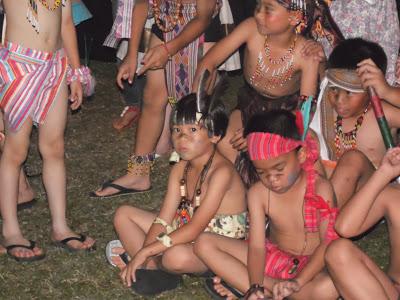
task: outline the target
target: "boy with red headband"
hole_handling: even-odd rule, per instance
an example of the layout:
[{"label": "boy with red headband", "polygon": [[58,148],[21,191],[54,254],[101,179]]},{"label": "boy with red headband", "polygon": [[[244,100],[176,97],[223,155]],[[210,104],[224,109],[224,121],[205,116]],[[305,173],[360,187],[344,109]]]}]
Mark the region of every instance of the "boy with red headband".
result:
[{"label": "boy with red headband", "polygon": [[[286,297],[298,299],[336,299],[338,295],[330,278],[324,270],[324,254],[329,243],[338,237],[333,228],[337,211],[335,206],[332,186],[328,181],[318,176],[313,166],[318,156],[316,145],[308,135],[303,143],[296,118],[290,111],[278,110],[254,116],[247,125],[245,134],[247,138],[249,156],[252,161],[252,175],[259,180],[252,185],[248,193],[248,201],[250,217],[250,230],[249,241],[236,241],[210,235],[205,233],[196,242],[195,251],[210,269],[230,285],[242,293],[246,292],[246,298],[253,299],[273,295],[274,299],[282,299]],[[233,297],[215,278],[207,282],[208,291]],[[267,237],[265,230],[267,224]]]}]

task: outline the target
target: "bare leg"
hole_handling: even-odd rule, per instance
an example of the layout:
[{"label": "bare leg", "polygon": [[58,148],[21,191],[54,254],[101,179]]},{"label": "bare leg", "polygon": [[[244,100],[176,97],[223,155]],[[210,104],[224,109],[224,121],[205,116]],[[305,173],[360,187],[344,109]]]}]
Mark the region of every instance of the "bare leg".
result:
[{"label": "bare leg", "polygon": [[172,149],[172,145],[170,139],[170,116],[172,109],[170,105],[167,105],[165,114],[165,118],[162,133],[159,139],[156,147],[155,152],[160,155],[164,155],[168,154],[171,150]]},{"label": "bare leg", "polygon": [[[59,92],[52,107],[47,116],[44,124],[39,127],[39,149],[43,159],[43,181],[47,194],[52,221],[52,238],[57,241],[74,236],[79,237],[67,226],[66,213],[66,173],[64,159],[64,134],[67,116],[67,85],[64,83]],[[86,249],[91,247],[96,242],[88,236],[84,242],[73,240],[67,243],[69,246],[76,249]]]},{"label": "bare leg", "polygon": [[[158,140],[161,134],[164,122],[165,112],[167,101],[167,91],[164,70],[149,70],[146,74],[147,78],[144,90],[142,112],[139,118],[137,130],[135,147],[133,153],[136,155],[145,155],[154,152]],[[117,184],[129,188],[144,190],[150,187],[150,175],[145,175],[141,176],[127,173],[113,182]],[[118,191],[112,187],[108,187],[103,190],[99,188],[96,192],[97,195],[102,196],[113,194]],[[149,47],[153,47],[162,43],[153,33]]]},{"label": "bare leg", "polygon": [[340,159],[330,179],[334,189],[336,196],[339,209],[354,195],[355,191],[359,189],[367,180],[371,176],[375,169],[371,163],[368,159],[362,152],[356,150],[345,152]]},{"label": "bare leg", "polygon": [[193,244],[181,244],[172,247],[166,250],[163,255],[161,263],[163,268],[170,272],[177,273],[190,273],[199,274],[207,271],[207,266],[197,257],[193,251]]},{"label": "bare leg", "polygon": [[390,279],[384,273],[369,257],[354,245],[351,241],[344,239],[333,241],[326,253],[326,259],[328,268],[337,288],[342,296],[347,300],[370,299],[384,299],[397,300],[399,295]]},{"label": "bare leg", "polygon": [[[0,161],[0,205],[3,222],[2,232],[4,237],[4,245],[7,246],[16,244],[29,245],[28,240],[24,238],[19,226],[17,215],[18,182],[22,163],[26,158],[29,145],[29,139],[32,127],[32,122],[29,117],[18,131],[14,132],[7,130],[3,152]],[[37,256],[42,254],[42,250],[36,247],[32,250],[21,248],[15,248],[11,251],[12,255],[19,257],[30,257]]]},{"label": "bare leg", "polygon": [[218,144],[218,150],[229,160],[233,163],[234,163],[238,154],[238,151],[232,147],[230,141],[233,137],[235,133],[243,127],[241,116],[241,112],[238,110],[234,110],[231,114],[229,120],[227,131],[225,136]]}]

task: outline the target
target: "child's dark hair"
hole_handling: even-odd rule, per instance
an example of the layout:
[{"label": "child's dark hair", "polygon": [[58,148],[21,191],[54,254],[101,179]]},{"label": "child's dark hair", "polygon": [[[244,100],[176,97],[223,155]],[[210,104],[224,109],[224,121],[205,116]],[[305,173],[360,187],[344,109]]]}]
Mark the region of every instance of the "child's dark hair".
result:
[{"label": "child's dark hair", "polygon": [[370,58],[378,67],[385,75],[387,67],[387,58],[385,53],[383,49],[379,44],[359,38],[345,40],[338,44],[329,57],[328,62],[328,69],[333,68],[350,69],[354,70],[357,69],[357,64],[366,59]]},{"label": "child's dark hair", "polygon": [[[260,113],[253,116],[251,118],[248,122],[244,132],[244,137],[253,132],[265,132],[279,135],[283,137],[298,140],[302,140],[296,124],[296,117],[292,112],[285,110],[271,110],[271,111]],[[259,180],[257,173],[247,153],[248,152],[242,152],[235,165],[246,186],[249,187]]]},{"label": "child's dark hair", "polygon": [[[222,103],[214,103],[212,108],[208,110],[207,114],[203,114],[199,122],[197,122],[197,101],[196,94],[192,93],[182,98],[176,105],[171,115],[170,124],[170,128],[174,125],[196,124],[198,123],[203,125],[208,131],[208,137],[216,136],[220,136],[221,140],[225,135],[228,124],[228,117],[226,113],[225,108]],[[211,96],[206,96],[203,100],[207,108],[210,104]]]}]

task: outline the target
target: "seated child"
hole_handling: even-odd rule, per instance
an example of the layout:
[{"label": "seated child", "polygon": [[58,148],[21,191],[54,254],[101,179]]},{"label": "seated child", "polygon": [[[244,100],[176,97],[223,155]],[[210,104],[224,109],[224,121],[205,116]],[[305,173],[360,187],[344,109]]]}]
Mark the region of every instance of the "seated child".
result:
[{"label": "seated child", "polygon": [[399,298],[400,288],[400,259],[399,255],[400,235],[400,205],[398,192],[399,190],[388,184],[400,174],[400,148],[393,148],[387,152],[378,168],[363,186],[342,208],[335,226],[339,234],[348,238],[360,235],[376,223],[384,216],[387,220],[391,249],[390,265],[387,276],[368,256],[349,240],[341,239],[334,241],[328,248],[326,254],[327,267],[340,294],[346,299],[388,299],[395,300]]},{"label": "seated child", "polygon": [[237,156],[237,151],[246,150],[246,141],[243,137],[243,129],[252,115],[256,113],[273,109],[284,109],[292,111],[298,107],[299,99],[306,99],[316,94],[318,75],[319,61],[312,56],[303,56],[303,49],[309,43],[305,37],[296,33],[303,27],[307,32],[312,24],[315,1],[303,0],[299,1],[291,0],[259,0],[254,17],[249,18],[237,26],[234,31],[214,46],[204,57],[198,67],[193,87],[195,89],[197,84],[198,76],[207,68],[211,73],[242,44],[246,44],[243,71],[245,84],[239,91],[237,108],[231,113],[227,134],[218,146],[222,153],[233,162]]},{"label": "seated child", "polygon": [[[294,114],[284,110],[277,110],[253,116],[247,124],[245,134],[247,138],[249,156],[254,166],[253,170],[260,179],[248,190],[248,198],[250,226],[249,241],[241,241],[204,233],[198,239],[195,245],[195,252],[212,271],[234,288],[252,298],[273,295],[274,299],[292,298],[299,299],[336,299],[338,295],[332,282],[324,268],[324,254],[329,243],[338,237],[333,228],[337,211],[335,207],[333,191],[329,181],[317,175],[313,165],[318,156],[316,143],[308,135],[304,143],[301,139],[301,133],[296,124],[298,123]],[[208,288],[227,296],[232,297],[222,286],[217,284]],[[267,238],[265,230],[267,224]]]},{"label": "seated child", "polygon": [[155,214],[135,207],[123,206],[116,211],[114,222],[115,228],[125,250],[132,259],[126,266],[118,256],[122,249],[111,249],[110,253],[118,254],[110,261],[122,268],[121,279],[128,287],[132,285],[134,291],[140,294],[153,294],[176,287],[177,282],[168,278],[162,271],[153,271],[145,269],[162,269],[175,273],[204,273],[208,268],[193,252],[193,244],[201,232],[207,232],[236,239],[244,238],[247,211],[245,197],[245,189],[238,174],[230,162],[223,157],[215,147],[225,133],[228,119],[221,105],[206,96],[199,105],[195,94],[191,94],[179,100],[171,117],[171,131],[173,143],[182,160],[173,167],[170,173],[167,192],[159,213]]},{"label": "seated child", "polygon": [[[33,125],[39,125],[39,149],[43,159],[43,182],[47,193],[52,220],[51,225],[51,238],[55,245],[70,251],[89,250],[94,248],[95,240],[75,232],[68,226],[66,218],[66,180],[64,156],[64,131],[67,120],[68,100],[67,76],[70,82],[72,109],[77,109],[82,101],[82,87],[79,81],[80,73],[75,28],[72,21],[70,0],[46,2],[42,1],[28,1],[22,10],[20,1],[4,0],[3,3],[6,14],[7,26],[5,37],[6,42],[0,49],[0,108],[4,114],[5,134],[4,148],[0,160],[0,205],[2,217],[2,227],[3,243],[9,256],[18,261],[32,261],[44,258],[44,251],[24,236],[18,222],[17,209],[18,185],[22,163],[25,161],[30,142],[30,135]],[[67,71],[68,63],[71,68]]]},{"label": "seated child", "polygon": [[318,135],[321,148],[321,155],[323,159],[338,160],[343,153],[351,149],[358,149],[366,155],[376,168],[378,167],[386,151],[382,136],[372,108],[370,104],[370,98],[367,92],[368,87],[373,87],[380,98],[387,101],[382,101],[383,110],[390,128],[394,130],[400,127],[400,109],[390,104],[395,102],[400,96],[400,88],[393,87],[388,84],[384,76],[387,63],[386,55],[381,47],[375,43],[356,38],[343,41],[334,49],[328,60],[326,75],[321,85],[321,91],[317,111],[311,125]]}]

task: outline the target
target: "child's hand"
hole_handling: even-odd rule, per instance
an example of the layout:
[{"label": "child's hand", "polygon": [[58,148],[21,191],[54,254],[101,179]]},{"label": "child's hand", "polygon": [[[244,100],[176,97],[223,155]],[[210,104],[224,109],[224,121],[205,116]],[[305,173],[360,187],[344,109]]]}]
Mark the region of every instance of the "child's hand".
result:
[{"label": "child's hand", "polygon": [[323,62],[326,61],[326,57],[324,51],[324,50],[321,44],[313,40],[307,40],[304,44],[302,50],[301,48],[301,53],[303,57],[311,58],[319,62]]},{"label": "child's hand", "polygon": [[265,299],[264,293],[263,293],[260,291],[255,291],[255,292],[251,294],[246,297],[246,300],[258,300]]},{"label": "child's hand", "polygon": [[383,73],[382,72],[371,59],[367,59],[362,61],[358,64],[357,72],[361,79],[364,90],[369,87],[373,87],[380,98],[385,99],[387,94],[390,92],[391,87],[387,82]]},{"label": "child's hand", "polygon": [[74,110],[78,109],[81,106],[83,97],[83,91],[81,83],[80,84],[79,80],[74,80],[70,85],[71,94],[70,95],[71,109]]},{"label": "child's hand", "polygon": [[237,130],[234,135],[229,141],[233,148],[237,150],[238,151],[246,151],[247,149],[247,140],[243,137],[243,133],[244,129],[242,128],[238,130]]},{"label": "child's hand", "polygon": [[286,281],[282,281],[275,284],[274,283],[273,290],[273,299],[276,300],[281,300],[300,290],[300,286],[296,280],[288,280]]},{"label": "child's hand", "polygon": [[387,176],[387,179],[390,180],[400,175],[400,147],[397,147],[389,149],[383,158],[380,166],[379,167],[379,174],[381,174]]},{"label": "child's hand", "polygon": [[135,75],[137,67],[137,59],[135,58],[131,59],[131,58],[127,56],[123,61],[118,70],[117,76],[116,79],[117,84],[121,89],[125,89],[122,82],[123,80],[127,80],[129,84],[133,84],[133,79]]},{"label": "child's hand", "polygon": [[143,265],[146,261],[148,257],[146,256],[142,248],[135,256],[127,265],[122,271],[120,274],[120,276],[124,284],[128,287],[130,287],[132,283],[136,281],[136,270]]},{"label": "child's hand", "polygon": [[148,70],[164,69],[168,61],[169,55],[166,48],[165,49],[166,45],[161,44],[154,47],[148,50],[144,57],[142,61],[143,66],[138,72],[138,76],[143,74]]}]

